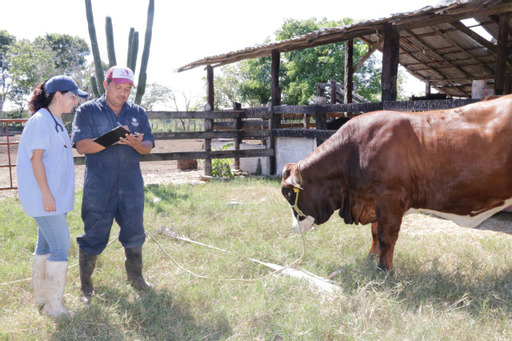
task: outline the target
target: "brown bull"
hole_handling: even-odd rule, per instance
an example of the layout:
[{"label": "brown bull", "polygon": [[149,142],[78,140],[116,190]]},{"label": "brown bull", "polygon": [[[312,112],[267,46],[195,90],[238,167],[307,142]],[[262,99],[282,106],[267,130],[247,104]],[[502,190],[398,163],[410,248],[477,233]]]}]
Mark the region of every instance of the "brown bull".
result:
[{"label": "brown bull", "polygon": [[292,207],[294,227],[299,234],[308,230],[313,226],[325,223],[336,209],[347,224],[372,224],[373,243],[369,254],[379,255],[379,268],[392,270],[394,249],[404,214],[417,210],[429,211],[453,221],[462,226],[474,227],[495,213],[512,203],[512,95],[453,109],[414,113],[383,111],[368,113],[352,119],[302,161],[284,165],[281,186],[282,193]]}]

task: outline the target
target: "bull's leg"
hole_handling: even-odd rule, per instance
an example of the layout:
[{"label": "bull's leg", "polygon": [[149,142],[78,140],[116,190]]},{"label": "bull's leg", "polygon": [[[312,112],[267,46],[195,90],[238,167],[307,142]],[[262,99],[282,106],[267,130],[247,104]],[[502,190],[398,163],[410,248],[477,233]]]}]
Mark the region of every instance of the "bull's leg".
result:
[{"label": "bull's leg", "polygon": [[380,225],[378,233],[378,237],[381,251],[379,261],[379,269],[390,271],[393,267],[393,257],[395,244],[398,238],[399,230],[401,225],[396,225],[388,226]]},{"label": "bull's leg", "polygon": [[395,244],[398,238],[400,228],[402,220],[403,214],[404,213],[401,205],[395,200],[388,198],[388,200],[381,201],[376,207],[376,211],[378,226],[378,240],[380,249],[379,268],[381,269],[390,271],[393,267],[393,256]]},{"label": "bull's leg", "polygon": [[378,237],[378,222],[373,222],[371,225],[372,243],[371,250],[370,248],[369,254],[370,256],[375,257],[379,255],[380,253],[380,249]]}]

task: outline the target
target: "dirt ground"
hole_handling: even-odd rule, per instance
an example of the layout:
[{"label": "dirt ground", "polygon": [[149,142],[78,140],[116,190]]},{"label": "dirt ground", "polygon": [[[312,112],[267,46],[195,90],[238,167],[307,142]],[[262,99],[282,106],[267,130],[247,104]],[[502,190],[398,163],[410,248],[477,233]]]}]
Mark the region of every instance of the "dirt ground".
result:
[{"label": "dirt ground", "polygon": [[[482,233],[478,231],[492,231],[502,233],[512,234],[512,213],[506,212],[501,212],[486,220],[474,229],[463,228],[450,221],[428,215],[414,214],[404,217],[402,228],[403,232],[418,234],[428,234],[442,231],[450,233]],[[159,162],[141,162],[141,168],[145,184],[160,184],[171,183],[175,184],[194,183],[200,183],[206,181],[201,162],[199,162],[199,170],[183,171],[177,169],[177,161],[161,161]],[[6,144],[7,140],[6,136],[0,136],[0,188],[9,187],[11,180],[9,167],[5,167],[9,162],[9,156],[12,164],[16,164],[17,145],[10,146],[10,156]],[[158,140],[154,152],[195,151],[203,149],[203,140]],[[83,188],[84,165],[75,166],[76,173],[75,184],[77,189]],[[16,197],[16,190],[0,190],[0,199],[8,197]],[[11,169],[13,185],[17,187],[15,167]],[[19,141],[20,135],[8,137],[11,143]]]}]

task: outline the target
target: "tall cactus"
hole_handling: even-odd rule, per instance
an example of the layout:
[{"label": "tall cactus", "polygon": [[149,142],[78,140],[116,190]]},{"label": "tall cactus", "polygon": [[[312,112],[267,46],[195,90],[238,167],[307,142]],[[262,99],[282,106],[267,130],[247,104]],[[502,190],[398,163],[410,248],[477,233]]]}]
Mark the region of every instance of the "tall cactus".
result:
[{"label": "tall cactus", "polygon": [[106,19],[106,33],[107,47],[109,63],[109,67],[111,67],[117,65],[115,53],[114,43],[113,30],[112,20],[111,17],[107,16]]},{"label": "tall cactus", "polygon": [[[99,52],[92,9],[91,0],[85,0],[86,8],[86,12],[95,67],[95,76],[91,76],[91,84],[93,88],[93,94],[98,97],[105,93],[101,85],[104,77],[101,59]],[[145,91],[147,75],[147,68],[149,57],[152,34],[152,30],[154,15],[154,0],[149,0],[145,38],[144,46],[136,93],[135,103],[140,104]],[[139,42],[138,32],[131,28],[129,35],[129,44],[127,54],[127,65],[131,70],[135,72],[137,61],[137,57]],[[106,21],[107,48],[109,60],[109,67],[117,64],[115,55],[113,31],[112,19],[107,16]]]},{"label": "tall cactus", "polygon": [[131,55],[133,37],[134,35],[135,30],[132,26],[132,28],[130,28],[128,39],[127,59],[127,60],[126,64],[129,68]]},{"label": "tall cactus", "polygon": [[149,0],[148,10],[147,17],[147,23],[145,37],[143,53],[141,63],[141,67],[139,73],[139,80],[135,100],[135,104],[140,104],[145,91],[146,82],[147,76],[146,74],[149,57],[150,47],[152,35],[152,30],[154,15],[154,0]]},{"label": "tall cactus", "polygon": [[[103,74],[103,70],[101,60],[96,34],[92,9],[91,0],[85,0],[86,9],[86,13],[88,25],[89,34],[91,42],[91,46],[94,59],[95,71],[96,79],[100,81],[104,78]],[[97,90],[92,92],[99,93],[101,96],[104,92],[104,88],[100,86],[95,89]]]},{"label": "tall cactus", "polygon": [[131,28],[130,32],[129,41],[128,54],[127,61],[127,65],[135,74],[136,68],[136,64],[138,51],[139,41],[139,34],[136,30],[132,32],[133,28]]}]

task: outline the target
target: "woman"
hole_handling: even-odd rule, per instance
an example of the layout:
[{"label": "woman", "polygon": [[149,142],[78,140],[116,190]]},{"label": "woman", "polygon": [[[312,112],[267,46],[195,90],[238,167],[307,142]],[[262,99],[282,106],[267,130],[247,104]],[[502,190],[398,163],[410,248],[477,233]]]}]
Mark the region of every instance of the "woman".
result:
[{"label": "woman", "polygon": [[74,166],[70,140],[61,118],[63,113],[70,113],[78,103],[78,96],[87,98],[87,94],[79,89],[75,82],[68,76],[56,76],[37,86],[29,103],[29,109],[32,115],[25,126],[19,143],[17,165],[18,191],[20,201],[25,213],[36,221],[38,228],[38,234],[33,263],[33,282],[36,304],[44,306],[43,311],[54,318],[69,313],[62,304],[67,272],[67,258],[70,245],[70,237],[65,215],[74,209]]}]

